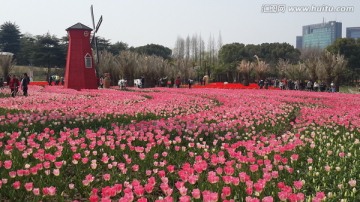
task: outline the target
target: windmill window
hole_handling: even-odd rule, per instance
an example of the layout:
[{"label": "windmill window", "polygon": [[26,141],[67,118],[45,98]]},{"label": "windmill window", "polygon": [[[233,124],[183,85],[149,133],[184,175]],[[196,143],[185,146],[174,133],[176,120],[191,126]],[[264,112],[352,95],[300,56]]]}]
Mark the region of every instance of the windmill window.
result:
[{"label": "windmill window", "polygon": [[85,56],[85,67],[88,68],[92,68],[92,58],[88,52]]}]

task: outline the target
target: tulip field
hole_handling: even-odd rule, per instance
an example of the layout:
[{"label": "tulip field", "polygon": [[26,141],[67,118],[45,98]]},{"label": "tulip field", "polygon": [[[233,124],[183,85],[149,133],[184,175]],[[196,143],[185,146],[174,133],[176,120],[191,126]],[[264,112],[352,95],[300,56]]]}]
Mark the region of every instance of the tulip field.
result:
[{"label": "tulip field", "polygon": [[29,97],[19,96],[12,98],[8,89],[0,89],[0,201],[67,201],[172,202],[196,202],[235,201],[257,202],[288,201],[295,202],[306,201],[338,201],[347,202],[360,201],[360,94],[352,94],[250,89],[182,88],[152,88],[146,89],[132,88],[122,91],[115,89],[87,90],[78,91],[56,86],[29,86]]}]

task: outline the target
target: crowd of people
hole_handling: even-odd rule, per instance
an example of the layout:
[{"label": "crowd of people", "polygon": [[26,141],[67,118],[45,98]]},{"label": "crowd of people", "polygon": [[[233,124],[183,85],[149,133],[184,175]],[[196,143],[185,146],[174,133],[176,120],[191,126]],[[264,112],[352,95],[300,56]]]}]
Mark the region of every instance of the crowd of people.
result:
[{"label": "crowd of people", "polygon": [[192,79],[189,79],[185,82],[181,80],[180,76],[179,75],[176,79],[174,78],[169,79],[166,77],[160,78],[156,85],[160,87],[165,87],[174,88],[172,87],[180,88],[182,83],[183,84],[185,83],[187,84],[189,88],[191,88],[194,82]]},{"label": "crowd of people", "polygon": [[306,81],[296,80],[294,81],[290,79],[281,79],[283,80],[275,79],[267,79],[263,80],[260,80],[258,83],[260,89],[268,89],[269,86],[271,86],[279,88],[282,90],[303,90],[307,91],[324,92],[336,92],[336,88],[335,87],[334,82],[331,82],[330,86],[327,86],[325,82],[321,81],[317,81],[305,80]]},{"label": "crowd of people", "polygon": [[[266,79],[264,80],[259,80],[258,85],[260,89],[267,89],[271,86],[272,87],[279,88],[282,90],[301,90],[319,92],[337,92],[333,81],[328,87],[325,82],[319,81],[321,82],[316,81],[306,80],[306,81],[286,79],[278,80],[280,79]],[[6,85],[1,77],[0,83],[0,87],[8,86],[11,92],[11,96],[13,97],[17,96],[20,89],[23,91],[23,96],[28,96],[28,86],[30,82],[30,79],[26,72],[19,78],[15,75],[8,75],[6,79]],[[187,84],[190,89],[194,82],[191,78],[184,82],[181,79],[179,75],[176,79],[174,78],[168,79],[167,77],[161,78],[157,81],[156,85],[162,87],[173,87],[180,88],[181,84]],[[49,82],[50,86],[54,80],[59,82],[55,82],[55,85],[63,84],[64,80],[63,77],[56,78],[50,77]],[[144,88],[145,79],[143,76],[139,79],[139,88]],[[125,89],[126,85],[126,80],[123,81],[119,80],[119,86]],[[100,88],[104,88],[104,77],[100,77]],[[203,81],[206,79],[201,79],[200,85],[203,85]]]},{"label": "crowd of people", "polygon": [[10,90],[12,98],[13,96],[14,98],[17,94],[18,95],[19,90],[22,90],[24,96],[28,96],[28,86],[30,83],[30,79],[26,72],[20,78],[16,78],[18,77],[14,74],[12,75],[8,75],[6,78],[6,83],[5,85],[3,80],[0,80],[0,87],[3,87],[8,86]]},{"label": "crowd of people", "polygon": [[51,84],[58,85],[64,85],[64,77],[61,77],[57,75],[53,75],[49,77],[48,81],[49,85],[53,85]]}]

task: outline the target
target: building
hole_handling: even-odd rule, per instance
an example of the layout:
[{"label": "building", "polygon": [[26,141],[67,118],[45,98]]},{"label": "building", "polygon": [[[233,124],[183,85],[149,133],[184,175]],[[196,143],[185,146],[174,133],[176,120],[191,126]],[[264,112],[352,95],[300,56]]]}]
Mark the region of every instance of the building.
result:
[{"label": "building", "polygon": [[301,36],[296,36],[296,48],[300,50],[302,49],[303,39],[303,37]]},{"label": "building", "polygon": [[360,37],[360,27],[347,27],[346,30],[346,38],[350,38],[359,39]]},{"label": "building", "polygon": [[329,22],[309,25],[303,26],[302,35],[302,48],[306,49],[307,48],[316,48],[323,49],[330,45],[337,39],[342,37],[342,22],[330,21]]}]

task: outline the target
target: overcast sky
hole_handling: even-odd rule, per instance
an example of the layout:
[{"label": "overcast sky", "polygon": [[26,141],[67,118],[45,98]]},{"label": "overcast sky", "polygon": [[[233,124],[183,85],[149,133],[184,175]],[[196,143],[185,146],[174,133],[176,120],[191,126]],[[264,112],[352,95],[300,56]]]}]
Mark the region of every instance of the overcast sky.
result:
[{"label": "overcast sky", "polygon": [[[266,42],[286,42],[295,46],[296,35],[301,35],[303,25],[312,24],[335,20],[343,23],[343,38],[345,34],[346,27],[360,27],[360,0],[306,0],[302,1],[292,0],[251,0],[247,1],[237,0],[100,0],[0,0],[0,24],[9,21],[15,23],[19,26],[21,33],[29,33],[33,35],[42,35],[48,32],[60,38],[67,34],[65,29],[79,22],[92,27],[90,11],[90,6],[94,5],[94,11],[96,22],[103,14],[103,22],[98,32],[100,36],[110,39],[111,43],[119,41],[125,42],[130,46],[140,46],[152,43],[158,44],[173,48],[178,35],[184,38],[188,35],[200,34],[206,43],[211,33],[217,40],[220,31],[222,38],[223,44],[235,42],[247,44],[260,44]],[[289,12],[290,6],[330,6],[336,8],[340,6],[353,6],[354,12]],[[285,12],[269,13],[269,5],[286,5]]]}]

